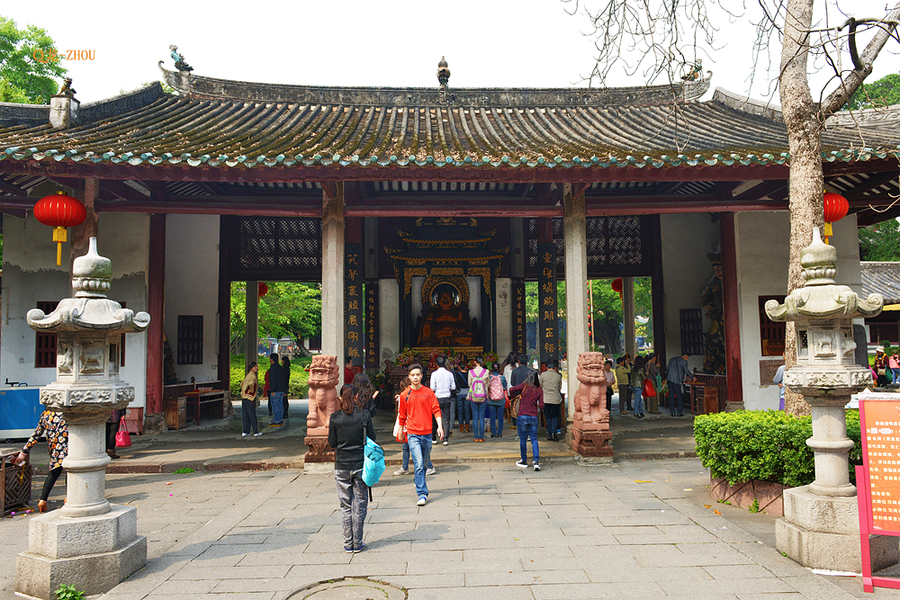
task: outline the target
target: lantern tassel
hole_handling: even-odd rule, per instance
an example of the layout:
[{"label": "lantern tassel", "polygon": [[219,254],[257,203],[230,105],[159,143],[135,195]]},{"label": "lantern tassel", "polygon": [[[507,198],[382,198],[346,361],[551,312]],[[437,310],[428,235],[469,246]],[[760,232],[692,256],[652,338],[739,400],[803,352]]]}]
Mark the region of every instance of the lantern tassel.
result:
[{"label": "lantern tassel", "polygon": [[57,242],[57,265],[61,266],[62,243],[67,241],[67,229],[64,227],[55,227],[53,231],[53,241]]},{"label": "lantern tassel", "polygon": [[824,222],[824,233],[823,231],[826,245],[829,243],[829,239],[833,234],[833,228],[831,222]]}]

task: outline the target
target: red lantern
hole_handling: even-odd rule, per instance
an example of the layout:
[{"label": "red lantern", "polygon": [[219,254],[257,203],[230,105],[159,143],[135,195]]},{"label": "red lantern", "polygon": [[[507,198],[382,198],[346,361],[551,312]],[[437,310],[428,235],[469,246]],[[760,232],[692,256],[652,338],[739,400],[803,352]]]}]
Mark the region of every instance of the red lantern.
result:
[{"label": "red lantern", "polygon": [[846,216],[849,210],[849,204],[846,198],[838,194],[826,192],[823,199],[824,215],[825,226],[824,233],[826,243],[828,242],[828,238],[833,235],[832,223],[838,221]]},{"label": "red lantern", "polygon": [[259,282],[258,285],[258,295],[260,298],[264,296],[268,293],[268,287],[266,283],[264,282]]},{"label": "red lantern", "polygon": [[67,241],[67,227],[72,227],[82,224],[86,217],[86,210],[84,205],[76,199],[67,195],[61,191],[54,195],[46,196],[37,202],[34,208],[34,214],[38,221],[45,225],[54,227],[53,240],[58,243],[57,256],[57,265],[61,265],[61,244]]},{"label": "red lantern", "polygon": [[622,278],[617,278],[612,281],[611,286],[612,290],[616,292],[621,294],[623,290],[623,282]]}]

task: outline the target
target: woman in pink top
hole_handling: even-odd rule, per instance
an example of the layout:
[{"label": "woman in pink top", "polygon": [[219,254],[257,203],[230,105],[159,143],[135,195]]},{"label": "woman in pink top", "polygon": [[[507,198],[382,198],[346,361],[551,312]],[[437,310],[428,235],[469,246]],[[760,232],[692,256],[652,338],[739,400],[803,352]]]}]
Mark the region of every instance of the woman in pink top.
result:
[{"label": "woman in pink top", "polygon": [[888,366],[891,370],[893,374],[892,377],[892,384],[897,384],[900,379],[900,356],[895,352],[888,360]]}]

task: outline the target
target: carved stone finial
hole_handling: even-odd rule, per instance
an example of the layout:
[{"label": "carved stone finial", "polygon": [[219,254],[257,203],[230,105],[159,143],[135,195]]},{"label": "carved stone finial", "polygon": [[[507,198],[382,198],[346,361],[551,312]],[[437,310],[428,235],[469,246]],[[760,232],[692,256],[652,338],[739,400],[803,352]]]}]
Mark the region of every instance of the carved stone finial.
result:
[{"label": "carved stone finial", "polygon": [[111,261],[107,258],[99,255],[97,249],[97,237],[90,237],[88,254],[76,258],[73,262],[73,287],[76,292],[75,297],[84,297],[105,298],[111,286]]},{"label": "carved stone finial", "polygon": [[837,249],[833,246],[826,244],[822,241],[819,228],[814,226],[812,243],[801,251],[801,258],[802,274],[807,286],[834,284],[837,271]]},{"label": "carved stone finial", "polygon": [[446,90],[449,81],[450,73],[447,62],[443,56],[438,65],[437,77],[439,81],[441,90]]}]

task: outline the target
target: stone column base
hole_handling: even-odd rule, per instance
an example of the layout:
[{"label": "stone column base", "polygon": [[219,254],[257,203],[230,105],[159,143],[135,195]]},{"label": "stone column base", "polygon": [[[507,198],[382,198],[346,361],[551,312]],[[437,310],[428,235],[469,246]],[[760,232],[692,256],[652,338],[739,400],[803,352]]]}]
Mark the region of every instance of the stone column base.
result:
[{"label": "stone column base", "polygon": [[[784,518],[776,521],[776,550],[786,553],[791,559],[806,567],[860,573],[862,569],[857,497],[825,497],[812,494],[806,486],[784,490]],[[889,536],[874,536],[870,537],[872,570],[877,571],[897,564],[900,557],[896,538]]]},{"label": "stone column base", "polygon": [[327,435],[323,436],[319,435],[310,435],[304,438],[304,442],[307,446],[308,450],[304,458],[304,463],[311,463],[334,462],[335,458],[335,450],[328,445],[328,440]]},{"label": "stone column base", "polygon": [[571,426],[571,446],[574,451],[584,457],[611,457],[613,454],[613,449],[611,445],[612,434],[608,429],[604,430],[600,429],[582,429],[578,422],[574,422]]},{"label": "stone column base", "polygon": [[16,565],[16,592],[23,595],[49,600],[55,597],[54,591],[65,583],[91,595],[107,592],[145,565],[147,561],[147,541],[145,537],[136,535],[137,512],[134,507],[111,505],[111,510],[107,514],[80,518],[59,517],[57,511],[36,517],[30,522],[28,551],[18,555]]}]

